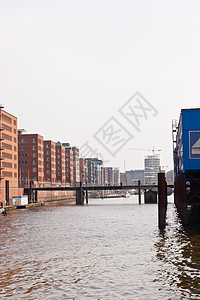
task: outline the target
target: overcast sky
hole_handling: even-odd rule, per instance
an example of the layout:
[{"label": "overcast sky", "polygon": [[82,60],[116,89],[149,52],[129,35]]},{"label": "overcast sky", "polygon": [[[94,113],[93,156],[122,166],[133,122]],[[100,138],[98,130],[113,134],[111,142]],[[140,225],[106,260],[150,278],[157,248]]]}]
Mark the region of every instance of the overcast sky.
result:
[{"label": "overcast sky", "polygon": [[[127,170],[143,168],[143,156],[152,153],[148,150],[128,150],[133,149],[162,149],[160,153],[162,166],[168,166],[167,170],[172,169],[172,144],[171,123],[172,119],[178,119],[181,108],[199,107],[200,83],[200,41],[199,37],[200,21],[200,1],[195,0],[165,1],[103,0],[99,1],[91,0],[17,0],[0,0],[0,100],[5,106],[5,110],[18,117],[19,128],[26,128],[28,133],[39,133],[46,138],[54,141],[69,142],[80,147],[87,141],[91,148],[103,155],[107,165],[119,166],[123,172],[125,160]],[[137,130],[119,110],[138,91],[148,102],[149,111],[139,118],[140,131]],[[108,143],[113,139],[104,133],[104,142],[97,139],[98,135],[110,119],[123,128],[122,139],[128,142],[119,149],[120,143],[116,143],[115,150]],[[110,129],[121,130],[112,123]]]}]

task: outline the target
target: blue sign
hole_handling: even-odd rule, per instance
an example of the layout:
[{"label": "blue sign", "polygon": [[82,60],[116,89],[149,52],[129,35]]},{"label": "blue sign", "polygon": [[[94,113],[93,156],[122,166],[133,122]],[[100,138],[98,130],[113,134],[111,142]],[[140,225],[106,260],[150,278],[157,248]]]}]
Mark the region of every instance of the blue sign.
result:
[{"label": "blue sign", "polygon": [[200,159],[200,131],[189,131],[189,158],[192,159]]}]

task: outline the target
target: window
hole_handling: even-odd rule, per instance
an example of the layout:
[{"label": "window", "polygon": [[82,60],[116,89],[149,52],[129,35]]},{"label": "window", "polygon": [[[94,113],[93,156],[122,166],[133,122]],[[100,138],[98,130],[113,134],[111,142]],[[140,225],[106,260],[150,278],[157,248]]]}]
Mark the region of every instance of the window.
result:
[{"label": "window", "polygon": [[35,161],[37,160],[33,160],[33,165],[36,165],[37,162]]},{"label": "window", "polygon": [[46,154],[49,155],[50,155],[50,151],[46,151]]},{"label": "window", "polygon": [[37,177],[35,176],[33,176],[33,181],[37,181]]},{"label": "window", "polygon": [[25,173],[27,173],[27,168],[25,168]]},{"label": "window", "polygon": [[20,145],[18,148],[19,152],[20,150]]},{"label": "window", "polygon": [[21,172],[24,172],[24,168],[23,169],[22,167]]},{"label": "window", "polygon": [[69,158],[66,158],[67,163],[69,160]]},{"label": "window", "polygon": [[21,143],[24,143],[23,137],[21,140]]},{"label": "window", "polygon": [[50,161],[50,157],[47,157],[47,161]]},{"label": "window", "polygon": [[60,174],[62,173],[58,172],[58,176],[62,175]]},{"label": "window", "polygon": [[60,158],[60,155],[57,155],[57,158]]},{"label": "window", "polygon": [[58,170],[60,170],[60,166],[58,166]]},{"label": "window", "polygon": [[20,166],[21,163],[20,159],[18,163],[19,163]]},{"label": "window", "polygon": [[26,152],[24,156],[25,156],[26,159],[27,156]]},{"label": "window", "polygon": [[26,147],[25,145],[24,150],[27,150],[27,146]]},{"label": "window", "polygon": [[20,158],[21,155],[19,153],[18,157]]},{"label": "window", "polygon": [[36,145],[34,145],[32,149],[35,150],[36,150]]},{"label": "window", "polygon": [[22,166],[24,163],[24,161],[22,161]]},{"label": "window", "polygon": [[27,161],[25,159],[25,163],[27,166]]},{"label": "window", "polygon": [[22,181],[24,181],[24,176],[22,176]]},{"label": "window", "polygon": [[50,164],[48,162],[47,167],[48,168],[50,168]]},{"label": "window", "polygon": [[33,169],[33,172],[37,172],[37,168],[35,166]]},{"label": "window", "polygon": [[24,148],[23,145],[21,149],[23,152]]},{"label": "window", "polygon": [[36,153],[33,153],[33,158],[36,158]]},{"label": "window", "polygon": [[46,148],[49,148],[49,145],[47,143]]},{"label": "window", "polygon": [[47,170],[47,174],[49,175],[50,174],[50,170]]},{"label": "window", "polygon": [[24,155],[22,152],[22,157],[23,159]]},{"label": "window", "polygon": [[36,139],[34,137],[32,140],[32,143],[36,143]]}]

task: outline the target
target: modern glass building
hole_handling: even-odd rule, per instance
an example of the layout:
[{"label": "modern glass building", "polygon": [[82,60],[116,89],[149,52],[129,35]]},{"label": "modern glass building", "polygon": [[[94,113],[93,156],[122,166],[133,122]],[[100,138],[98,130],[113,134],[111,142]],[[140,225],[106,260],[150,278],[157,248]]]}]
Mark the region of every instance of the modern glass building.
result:
[{"label": "modern glass building", "polygon": [[150,184],[157,184],[158,180],[158,174],[160,171],[160,157],[158,154],[154,154],[154,155],[145,156],[144,163],[145,170],[144,171],[144,179],[145,183]]}]

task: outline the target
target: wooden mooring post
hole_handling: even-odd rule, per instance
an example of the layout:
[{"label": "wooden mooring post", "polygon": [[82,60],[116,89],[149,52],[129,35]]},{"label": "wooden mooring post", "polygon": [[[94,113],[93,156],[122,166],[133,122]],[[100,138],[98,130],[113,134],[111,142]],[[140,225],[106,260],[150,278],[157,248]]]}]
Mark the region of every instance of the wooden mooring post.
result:
[{"label": "wooden mooring post", "polygon": [[166,224],[166,220],[167,202],[167,191],[166,186],[165,173],[158,173],[158,218],[159,228],[164,228]]},{"label": "wooden mooring post", "polygon": [[5,183],[6,187],[5,185],[6,193],[5,192],[6,195],[6,205],[9,205],[9,180],[6,180]]},{"label": "wooden mooring post", "polygon": [[84,193],[82,185],[82,182],[80,182],[80,186],[76,191],[76,205],[83,205],[84,203]]},{"label": "wooden mooring post", "polygon": [[140,180],[138,180],[138,196],[139,204],[141,204],[141,187]]},{"label": "wooden mooring post", "polygon": [[86,189],[85,193],[86,191],[86,204],[88,204],[88,190]]}]

